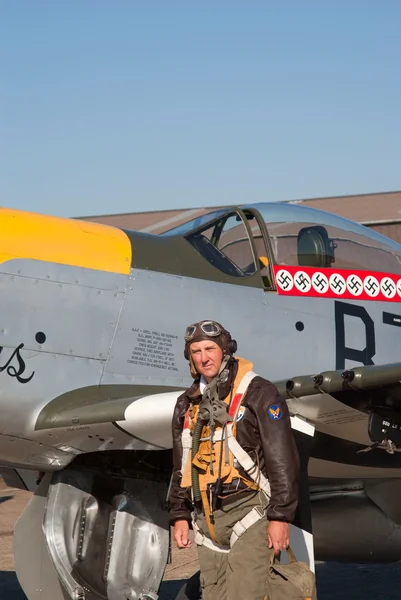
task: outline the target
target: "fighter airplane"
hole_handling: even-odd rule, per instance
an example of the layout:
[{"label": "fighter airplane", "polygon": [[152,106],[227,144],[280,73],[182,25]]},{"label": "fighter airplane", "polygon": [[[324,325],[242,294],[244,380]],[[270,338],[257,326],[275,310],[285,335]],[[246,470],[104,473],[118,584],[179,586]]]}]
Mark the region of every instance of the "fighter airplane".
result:
[{"label": "fighter airplane", "polygon": [[171,416],[177,396],[192,382],[183,352],[183,333],[187,324],[210,317],[224,323],[239,343],[238,355],[253,361],[256,372],[275,382],[288,401],[303,466],[298,515],[292,529],[293,547],[313,568],[314,560],[393,561],[401,559],[401,482],[401,246],[368,228],[331,214],[295,204],[267,203],[218,209],[159,236],[77,220],[56,218],[0,208],[0,411],[0,466],[6,483],[35,492],[15,527],[15,562],[18,578],[29,600],[156,599],[169,554],[170,539],[166,506],[171,469]]}]

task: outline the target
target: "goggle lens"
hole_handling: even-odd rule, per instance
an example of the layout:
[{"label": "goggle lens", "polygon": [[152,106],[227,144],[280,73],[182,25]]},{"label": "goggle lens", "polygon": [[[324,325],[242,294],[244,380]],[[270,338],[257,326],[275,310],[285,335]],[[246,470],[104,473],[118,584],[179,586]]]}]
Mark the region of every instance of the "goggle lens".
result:
[{"label": "goggle lens", "polygon": [[191,325],[186,328],[184,339],[186,340],[190,340],[193,337],[196,330],[196,325]]},{"label": "goggle lens", "polygon": [[185,333],[184,337],[185,341],[190,341],[194,336],[198,326],[204,334],[210,337],[214,337],[218,336],[222,333],[222,329],[220,327],[216,322],[212,321],[206,321],[201,323],[188,326]]},{"label": "goggle lens", "polygon": [[214,322],[210,321],[201,324],[200,326],[203,332],[207,335],[212,336],[216,336],[220,335],[221,331],[220,327]]}]

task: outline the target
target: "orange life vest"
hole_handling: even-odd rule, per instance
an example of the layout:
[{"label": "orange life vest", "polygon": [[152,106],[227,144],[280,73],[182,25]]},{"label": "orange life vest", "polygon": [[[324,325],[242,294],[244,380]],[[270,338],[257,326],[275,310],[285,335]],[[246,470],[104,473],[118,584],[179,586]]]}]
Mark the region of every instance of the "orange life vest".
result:
[{"label": "orange life vest", "polygon": [[[193,464],[199,470],[199,482],[201,491],[206,491],[209,484],[214,484],[219,476],[225,483],[231,483],[234,479],[241,478],[250,488],[257,489],[257,484],[241,475],[234,465],[234,456],[222,439],[222,426],[216,426],[214,435],[215,441],[210,439],[211,431],[210,426],[204,426],[201,435],[201,440],[198,451],[193,458],[191,448],[189,448],[183,461],[181,487],[188,488],[192,486],[191,468]],[[246,394],[247,388],[242,392],[237,391],[244,377],[252,372],[253,364],[242,358],[238,358],[238,371],[234,381],[233,392],[223,400],[229,406],[229,414],[233,420],[233,436],[236,432],[236,420],[240,418],[244,410],[241,403]],[[189,432],[192,432],[197,420],[199,410],[199,406],[192,405],[188,410],[185,416],[183,434],[183,447],[185,446],[184,439],[188,440]]]}]

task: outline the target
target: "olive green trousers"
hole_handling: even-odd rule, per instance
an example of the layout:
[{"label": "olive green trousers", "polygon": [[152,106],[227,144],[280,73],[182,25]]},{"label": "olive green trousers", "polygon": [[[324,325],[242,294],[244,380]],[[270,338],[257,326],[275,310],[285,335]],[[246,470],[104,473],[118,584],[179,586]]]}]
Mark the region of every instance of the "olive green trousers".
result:
[{"label": "olive green trousers", "polygon": [[[203,600],[263,600],[266,593],[266,583],[270,553],[268,546],[267,533],[268,520],[262,518],[245,532],[235,543],[229,553],[224,553],[212,550],[203,545],[198,546],[198,555],[200,566],[200,577]],[[255,506],[265,506],[259,493],[248,499],[234,502],[227,507],[214,513],[214,522],[216,536],[219,543],[228,546],[233,526],[240,520]],[[205,516],[201,515],[195,520],[203,534],[209,537]]]}]

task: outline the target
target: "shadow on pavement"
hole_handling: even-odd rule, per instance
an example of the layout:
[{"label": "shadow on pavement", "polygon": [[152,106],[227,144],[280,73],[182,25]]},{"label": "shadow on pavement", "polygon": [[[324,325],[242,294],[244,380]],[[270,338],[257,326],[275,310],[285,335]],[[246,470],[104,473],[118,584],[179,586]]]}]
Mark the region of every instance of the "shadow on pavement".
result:
[{"label": "shadow on pavement", "polygon": [[[327,563],[317,565],[316,574],[317,574],[318,600],[336,600],[340,598],[344,600],[388,600],[399,600],[401,593],[401,564],[350,564]],[[15,573],[11,571],[2,571],[0,575],[0,600],[27,600],[20,587]],[[161,586],[159,600],[175,600],[179,591],[183,586],[186,580],[172,580],[163,582]]]},{"label": "shadow on pavement", "polygon": [[334,600],[339,597],[343,600],[385,600],[398,600],[401,595],[401,564],[376,564],[327,563],[318,565],[316,570],[317,580],[318,600]]},{"label": "shadow on pavement", "polygon": [[[399,600],[401,593],[401,564],[375,564],[325,563],[316,565],[318,600],[358,600]],[[175,600],[177,594],[185,584],[187,580],[164,581],[160,594],[160,600]],[[185,587],[187,592],[182,591],[178,600],[200,600],[198,580],[194,577],[188,580],[189,585]]]},{"label": "shadow on pavement", "polygon": [[21,588],[18,582],[15,572],[11,571],[0,571],[0,600],[26,600],[26,597]]},{"label": "shadow on pavement", "polygon": [[1,504],[9,500],[11,500],[15,497],[13,496],[2,496],[4,497],[0,497],[0,504]]},{"label": "shadow on pavement", "polygon": [[[0,571],[0,600],[27,600],[18,582],[15,572],[11,571]],[[179,591],[184,584],[186,580],[175,580],[173,581],[167,581],[162,583],[159,594],[159,600],[174,600]]]},{"label": "shadow on pavement", "polygon": [[178,593],[183,586],[187,580],[170,580],[168,581],[162,582],[159,592],[159,600],[175,600]]}]

